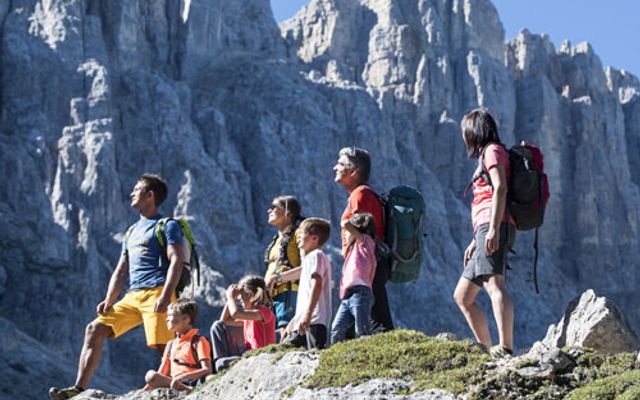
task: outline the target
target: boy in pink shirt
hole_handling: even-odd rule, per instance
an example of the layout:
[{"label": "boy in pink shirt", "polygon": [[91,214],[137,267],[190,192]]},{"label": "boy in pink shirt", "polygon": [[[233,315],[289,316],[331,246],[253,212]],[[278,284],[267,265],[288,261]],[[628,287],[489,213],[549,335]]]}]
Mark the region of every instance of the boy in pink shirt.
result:
[{"label": "boy in pink shirt", "polygon": [[376,268],[375,241],[375,227],[373,216],[368,213],[357,213],[342,223],[342,228],[346,236],[347,243],[347,249],[343,266],[340,284],[340,296],[341,302],[332,325],[331,336],[331,343],[334,344],[345,339],[346,332],[354,324],[356,337],[371,335],[371,324],[370,317],[373,300],[372,284]]}]

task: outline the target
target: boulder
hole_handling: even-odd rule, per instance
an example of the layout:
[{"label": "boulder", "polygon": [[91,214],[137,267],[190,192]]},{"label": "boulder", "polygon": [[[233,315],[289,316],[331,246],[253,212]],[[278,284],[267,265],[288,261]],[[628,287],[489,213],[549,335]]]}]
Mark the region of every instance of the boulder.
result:
[{"label": "boulder", "polygon": [[628,352],[640,349],[640,343],[637,336],[618,307],[609,299],[602,297],[597,297],[594,291],[590,289],[569,303],[563,317],[557,325],[551,325],[542,343],[547,346],[554,347],[575,346],[592,348],[597,351],[609,353]]}]

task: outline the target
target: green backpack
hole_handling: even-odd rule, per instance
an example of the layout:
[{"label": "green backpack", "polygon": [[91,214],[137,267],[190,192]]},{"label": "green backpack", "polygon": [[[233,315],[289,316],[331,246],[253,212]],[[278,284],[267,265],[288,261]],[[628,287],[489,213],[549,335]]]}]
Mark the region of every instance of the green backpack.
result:
[{"label": "green backpack", "polygon": [[385,232],[385,243],[378,242],[379,252],[390,264],[390,275],[389,280],[395,283],[401,283],[418,280],[423,258],[423,230],[425,215],[425,202],[421,193],[415,188],[404,185],[393,188],[387,193],[379,196],[384,209]]},{"label": "green backpack", "polygon": [[[183,267],[181,273],[176,289],[176,297],[180,297],[180,295],[191,282],[191,274],[194,269],[196,272],[196,282],[199,287],[200,283],[200,268],[199,259],[196,250],[196,245],[188,220],[184,218],[178,218],[166,217],[159,220],[155,227],[154,233],[161,247],[165,253],[167,248],[166,231],[166,226],[169,221],[173,220],[177,222],[181,229],[184,237],[188,245],[187,248],[189,252],[188,256],[183,263]],[[134,225],[132,225],[127,231],[125,235],[125,241],[128,240]],[[192,285],[192,298],[194,294],[195,287]]]},{"label": "green backpack", "polygon": [[[169,217],[160,219],[156,225],[155,231],[155,235],[164,251],[166,252],[166,226],[169,221],[173,220],[177,222],[181,229],[184,237],[188,244],[189,256],[183,263],[183,268],[176,289],[176,296],[179,298],[185,287],[191,283],[191,274],[194,269],[196,273],[196,284],[200,286],[200,268],[199,259],[196,250],[196,244],[192,234],[191,228],[186,218],[173,218]],[[195,289],[193,284],[191,297],[193,297]]]}]

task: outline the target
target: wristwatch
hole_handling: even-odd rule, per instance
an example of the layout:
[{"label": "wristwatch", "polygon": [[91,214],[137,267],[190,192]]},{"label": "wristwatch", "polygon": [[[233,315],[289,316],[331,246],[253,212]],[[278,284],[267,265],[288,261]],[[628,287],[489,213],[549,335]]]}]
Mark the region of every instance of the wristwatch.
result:
[{"label": "wristwatch", "polygon": [[275,281],[277,285],[278,284],[282,283],[282,278],[281,273],[276,273],[275,277]]}]

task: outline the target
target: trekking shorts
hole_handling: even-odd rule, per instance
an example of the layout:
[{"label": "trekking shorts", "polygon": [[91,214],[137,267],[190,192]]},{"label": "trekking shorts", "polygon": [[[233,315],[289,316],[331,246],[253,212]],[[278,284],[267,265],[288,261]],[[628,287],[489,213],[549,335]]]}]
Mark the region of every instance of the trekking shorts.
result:
[{"label": "trekking shorts", "polygon": [[297,291],[287,291],[277,295],[273,299],[273,310],[276,317],[276,328],[286,327],[293,317],[294,317],[295,313],[297,298]]},{"label": "trekking shorts", "polygon": [[[471,258],[464,269],[462,276],[479,286],[482,286],[484,281],[491,276],[496,275],[505,275],[506,260],[510,246],[514,244],[516,232],[513,224],[502,223],[500,227],[500,232],[499,249],[489,256],[485,252],[485,242],[487,233],[489,228],[489,224],[483,224],[479,226],[474,234],[474,238],[476,242],[476,248]],[[507,247],[507,235],[510,242]]]},{"label": "trekking shorts", "polygon": [[[164,313],[154,313],[153,310],[155,303],[162,293],[163,286],[154,288],[150,288],[128,291],[125,296],[103,315],[100,315],[93,321],[102,324],[111,327],[114,333],[112,340],[143,323],[144,327],[147,344],[151,349],[159,345],[166,345],[174,336],[168,329],[166,319],[168,314]],[[175,301],[175,294],[172,294],[171,301]]]}]

